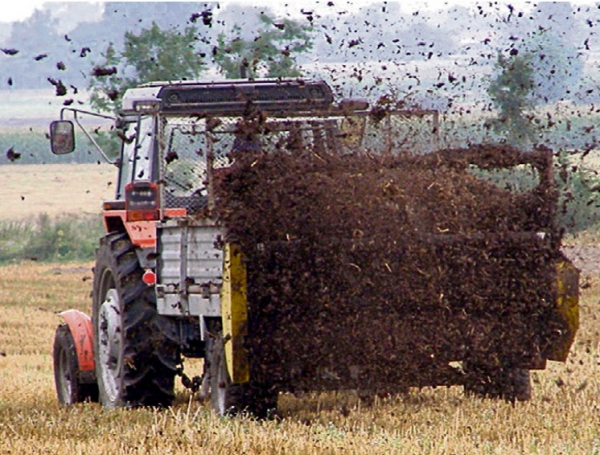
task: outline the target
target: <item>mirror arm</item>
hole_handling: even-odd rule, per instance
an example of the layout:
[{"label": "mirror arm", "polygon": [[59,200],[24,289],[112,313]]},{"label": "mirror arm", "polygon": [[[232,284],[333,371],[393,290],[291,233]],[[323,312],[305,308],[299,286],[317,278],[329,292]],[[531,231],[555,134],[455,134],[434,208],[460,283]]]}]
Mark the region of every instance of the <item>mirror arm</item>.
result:
[{"label": "mirror arm", "polygon": [[79,128],[80,128],[88,139],[94,146],[102,156],[107,163],[112,164],[114,164],[118,161],[114,160],[111,160],[95,140],[88,132],[83,126],[80,122],[77,116],[78,115],[74,115],[74,119]]},{"label": "mirror arm", "polygon": [[111,160],[100,146],[80,122],[77,114],[80,113],[106,119],[115,120],[115,117],[76,109],[68,108],[62,108],[60,114],[61,120],[64,120],[64,111],[71,111],[73,114],[73,118],[75,122],[88,139],[98,151],[102,156],[107,163],[115,165],[119,160]]}]

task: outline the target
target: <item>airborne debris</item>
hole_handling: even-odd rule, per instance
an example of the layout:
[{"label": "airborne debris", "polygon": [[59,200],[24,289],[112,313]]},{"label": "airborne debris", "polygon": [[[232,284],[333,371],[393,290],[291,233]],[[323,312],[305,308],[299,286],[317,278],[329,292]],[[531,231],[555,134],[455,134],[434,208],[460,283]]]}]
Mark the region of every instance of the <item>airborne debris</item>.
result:
[{"label": "airborne debris", "polygon": [[96,77],[100,77],[113,75],[117,73],[117,69],[115,66],[109,67],[97,67],[99,66],[92,68],[92,75]]},{"label": "airborne debris", "polygon": [[56,88],[55,92],[56,96],[63,96],[67,94],[67,89],[66,87],[61,80],[57,80],[49,77],[47,80]]},{"label": "airborne debris", "polygon": [[119,91],[115,89],[116,90],[111,90],[106,93],[106,95],[111,101],[115,101],[120,96],[120,92]]},{"label": "airborne debris", "polygon": [[165,155],[165,161],[167,165],[178,159],[179,159],[179,157],[176,151],[172,150]]},{"label": "airborne debris", "polygon": [[125,135],[122,131],[118,130],[115,133],[119,138],[125,142],[125,143],[130,144],[135,140],[136,136],[136,135],[134,132],[133,134],[129,136]]},{"label": "airborne debris", "polygon": [[[234,155],[234,165],[219,190],[219,217],[228,230],[230,242],[235,239],[247,256],[249,301],[251,318],[247,340],[250,358],[262,359],[254,374],[263,380],[286,383],[293,373],[293,382],[311,388],[323,367],[335,372],[342,365],[363,365],[361,380],[374,388],[396,388],[406,378],[419,377],[424,385],[438,382],[435,355],[440,363],[465,356],[464,348],[479,358],[494,355],[509,357],[536,347],[539,330],[531,327],[541,319],[551,326],[549,313],[543,302],[554,301],[551,283],[560,235],[552,225],[554,197],[548,182],[540,184],[535,194],[509,192],[468,172],[471,161],[484,166],[515,166],[527,158],[542,169],[552,160],[549,151],[540,150],[526,155],[511,148],[481,145],[466,149],[446,150],[423,156],[380,156],[363,153],[337,155],[324,153],[269,154],[248,151]],[[553,230],[554,248],[536,241],[535,232]],[[298,323],[311,313],[311,330]],[[356,334],[361,334],[361,346],[356,346]],[[502,329],[511,326],[510,335]]]},{"label": "airborne debris", "polygon": [[200,16],[202,19],[203,24],[206,26],[212,27],[213,14],[211,10],[205,10],[200,13]]},{"label": "airborne debris", "polygon": [[6,158],[12,162],[16,162],[15,161],[20,159],[21,157],[21,153],[15,152],[13,147],[10,147],[6,152]]}]

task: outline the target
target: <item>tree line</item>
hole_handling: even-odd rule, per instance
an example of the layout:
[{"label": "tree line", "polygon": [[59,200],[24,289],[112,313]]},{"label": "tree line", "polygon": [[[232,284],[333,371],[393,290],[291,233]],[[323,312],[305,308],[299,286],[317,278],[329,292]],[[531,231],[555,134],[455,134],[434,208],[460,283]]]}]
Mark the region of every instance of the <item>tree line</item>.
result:
[{"label": "tree line", "polygon": [[309,52],[313,47],[311,26],[289,19],[278,20],[262,12],[258,17],[260,25],[252,38],[242,38],[242,28],[236,24],[227,32],[219,33],[215,43],[202,39],[194,22],[201,20],[205,26],[210,26],[213,14],[208,10],[192,17],[191,24],[180,30],[176,28],[161,29],[156,22],[138,34],[125,32],[124,45],[120,51],[112,42],[101,55],[101,59],[93,68],[89,86],[92,105],[101,111],[119,111],[121,98],[125,90],[143,83],[154,81],[192,80],[201,78],[208,69],[207,61],[210,57],[222,77],[229,79],[267,77],[276,78],[301,76],[302,72],[296,59],[303,53]]},{"label": "tree line", "polygon": [[[456,38],[451,31],[462,25],[471,12],[463,7],[447,11],[437,29],[431,17],[402,25],[403,15],[393,3],[369,6],[352,15],[336,18],[306,11],[302,19],[279,18],[269,13],[246,8],[218,12],[215,4],[169,3],[112,3],[108,2],[101,22],[83,24],[65,36],[56,35],[57,21],[49,9],[38,11],[27,21],[15,25],[10,43],[0,52],[0,62],[9,72],[14,61],[14,77],[8,77],[7,84],[19,86],[21,79],[40,77],[22,65],[34,62],[49,70],[42,76],[44,85],[52,84],[65,105],[77,102],[79,90],[91,90],[91,102],[95,109],[111,112],[119,109],[121,96],[127,88],[149,81],[197,79],[218,72],[224,78],[295,77],[306,73],[305,64],[310,54],[318,54],[322,60],[331,61],[333,54],[349,62],[370,58],[367,54],[377,49],[379,60],[371,61],[374,69],[380,61],[392,58],[429,60],[457,51]],[[489,110],[495,114],[485,125],[499,137],[522,147],[536,142],[539,121],[532,112],[537,106],[574,97],[584,66],[581,48],[574,45],[574,35],[581,31],[580,19],[576,23],[569,4],[542,6],[527,19],[513,8],[479,10],[480,16],[472,25],[473,33],[480,33],[484,25],[494,32],[472,45],[467,55],[472,59],[479,54],[480,61],[473,60],[471,65],[495,64],[491,75],[480,78],[478,89],[489,98]],[[453,90],[466,83],[458,70],[452,70],[427,86],[418,71],[394,74],[395,78],[381,84],[397,91],[399,98],[420,92],[412,104],[425,103],[428,98],[445,97],[449,107],[455,97]],[[361,71],[355,71],[348,78],[362,80]],[[593,102],[594,88],[584,92]],[[111,42],[99,41],[97,36],[108,36]],[[589,12],[588,23],[598,20]],[[495,15],[496,26],[491,26],[490,16]],[[322,52],[325,44],[329,45],[331,53]],[[394,24],[390,17],[400,17]]]}]

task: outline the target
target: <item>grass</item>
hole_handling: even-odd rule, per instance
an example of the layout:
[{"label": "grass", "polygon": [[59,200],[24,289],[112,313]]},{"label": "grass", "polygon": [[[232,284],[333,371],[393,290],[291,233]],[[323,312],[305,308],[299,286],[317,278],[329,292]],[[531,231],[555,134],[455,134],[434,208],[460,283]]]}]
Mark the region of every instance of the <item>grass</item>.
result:
[{"label": "grass", "polygon": [[[64,156],[53,155],[50,150],[50,140],[46,137],[48,129],[49,122],[43,125],[35,125],[28,128],[18,127],[14,127],[8,130],[2,130],[0,127],[0,165],[15,164],[40,164],[95,163],[99,160],[99,156],[93,152],[95,151],[86,139],[77,134],[77,152]],[[6,156],[9,149],[19,156],[12,161]]]},{"label": "grass", "polygon": [[551,363],[546,371],[534,372],[534,397],[531,402],[514,404],[465,397],[459,387],[413,390],[407,395],[378,400],[371,406],[363,405],[352,392],[310,394],[298,397],[284,395],[280,398],[282,419],[260,422],[244,418],[221,419],[214,416],[206,404],[198,401],[179,386],[176,404],[169,410],[106,410],[95,404],[83,404],[67,409],[59,407],[55,397],[51,354],[54,329],[60,320],[56,313],[69,307],[89,311],[91,263],[53,264],[25,263],[0,267],[0,453],[38,454],[73,453],[133,454],[198,453],[227,454],[235,453],[258,454],[393,454],[589,454],[600,453],[600,427],[597,423],[600,403],[600,276],[587,277],[588,287],[583,290],[581,328],[567,364]]},{"label": "grass", "polygon": [[116,174],[116,168],[110,165],[86,164],[22,165],[18,164],[0,165],[0,178],[3,182],[3,204],[0,213],[0,263],[31,258],[42,260],[59,260],[92,259],[99,238],[103,235],[102,219],[100,214],[103,201],[114,197]]},{"label": "grass", "polygon": [[46,214],[42,214],[32,221],[0,222],[0,263],[20,261],[24,259],[30,259],[42,261],[59,261],[90,260],[94,258],[99,239],[105,234],[104,228],[100,215],[73,215],[65,214],[52,218]]}]

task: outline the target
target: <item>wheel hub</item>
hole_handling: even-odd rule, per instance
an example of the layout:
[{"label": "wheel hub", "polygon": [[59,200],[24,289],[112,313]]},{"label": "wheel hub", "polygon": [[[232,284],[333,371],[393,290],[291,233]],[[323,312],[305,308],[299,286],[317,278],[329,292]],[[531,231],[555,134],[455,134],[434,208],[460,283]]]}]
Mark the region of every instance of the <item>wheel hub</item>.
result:
[{"label": "wheel hub", "polygon": [[63,349],[60,351],[59,364],[59,386],[62,392],[63,396],[70,398],[72,395],[71,379],[71,375],[69,370],[70,364],[69,366],[68,352]]},{"label": "wheel hub", "polygon": [[102,383],[104,387],[104,391],[110,403],[116,404],[117,399],[119,395],[120,383],[120,375],[122,359],[121,350],[122,326],[119,296],[115,288],[111,288],[107,292],[104,300],[99,309],[98,318],[98,340],[99,366]]}]

